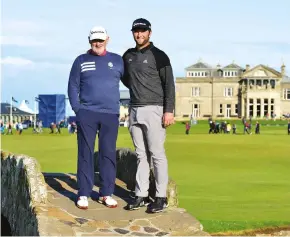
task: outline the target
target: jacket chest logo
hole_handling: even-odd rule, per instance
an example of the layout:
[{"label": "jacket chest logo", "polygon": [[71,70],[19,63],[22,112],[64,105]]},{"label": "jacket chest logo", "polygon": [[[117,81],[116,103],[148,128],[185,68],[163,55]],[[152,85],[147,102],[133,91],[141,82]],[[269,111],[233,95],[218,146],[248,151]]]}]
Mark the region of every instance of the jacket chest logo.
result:
[{"label": "jacket chest logo", "polygon": [[[147,64],[148,62],[148,60],[146,59],[142,60],[144,61],[140,60],[142,61],[137,60],[137,62]],[[133,61],[132,57],[131,59],[130,57],[128,60],[128,63],[132,63]]]},{"label": "jacket chest logo", "polygon": [[85,62],[81,64],[81,72],[89,71],[92,70],[96,70],[96,66],[94,61],[92,62]]},{"label": "jacket chest logo", "polygon": [[114,63],[110,62],[108,64],[109,69],[112,69],[113,68],[113,64]]}]

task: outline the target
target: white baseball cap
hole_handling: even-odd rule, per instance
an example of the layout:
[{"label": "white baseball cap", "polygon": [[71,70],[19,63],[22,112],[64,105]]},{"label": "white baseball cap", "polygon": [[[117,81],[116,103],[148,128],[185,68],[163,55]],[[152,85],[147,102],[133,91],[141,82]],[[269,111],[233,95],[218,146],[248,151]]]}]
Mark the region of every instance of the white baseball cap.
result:
[{"label": "white baseball cap", "polygon": [[97,39],[106,40],[108,35],[107,36],[107,32],[104,27],[98,26],[93,27],[90,31],[89,36],[90,37],[88,37],[90,41],[93,40]]}]

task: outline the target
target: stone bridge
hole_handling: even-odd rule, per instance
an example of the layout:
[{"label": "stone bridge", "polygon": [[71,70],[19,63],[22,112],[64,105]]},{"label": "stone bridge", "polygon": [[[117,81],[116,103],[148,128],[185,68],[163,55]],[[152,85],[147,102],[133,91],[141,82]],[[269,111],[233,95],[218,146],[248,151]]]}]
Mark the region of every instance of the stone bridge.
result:
[{"label": "stone bridge", "polygon": [[[89,201],[89,210],[80,210],[75,205],[75,201],[77,193],[76,174],[54,173],[42,173],[39,165],[36,159],[23,155],[17,155],[1,152],[1,172],[2,176],[1,195],[1,215],[8,219],[11,235],[48,236],[160,236],[209,236],[209,234],[203,231],[202,225],[192,216],[183,209],[178,207],[178,200],[176,184],[171,179],[168,186],[167,194],[169,202],[169,207],[163,213],[155,214],[147,214],[144,208],[134,211],[126,211],[124,208],[130,199],[130,195],[134,189],[136,170],[137,166],[135,153],[128,149],[121,149],[116,152],[117,158],[117,175],[116,186],[114,195],[119,204],[118,208],[109,209],[93,200],[98,196],[99,183],[97,171],[96,173],[94,191]],[[151,172],[150,179],[150,188],[149,193],[154,198],[155,189],[153,172]]]}]

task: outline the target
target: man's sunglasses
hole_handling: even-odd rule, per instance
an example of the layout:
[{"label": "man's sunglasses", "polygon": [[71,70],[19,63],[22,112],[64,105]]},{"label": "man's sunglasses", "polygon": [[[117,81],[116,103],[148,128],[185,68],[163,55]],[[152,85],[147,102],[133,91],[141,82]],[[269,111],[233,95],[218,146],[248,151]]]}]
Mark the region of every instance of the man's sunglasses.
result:
[{"label": "man's sunglasses", "polygon": [[97,42],[101,43],[105,42],[105,40],[99,39],[95,39],[90,41],[92,42],[90,43],[97,43]]},{"label": "man's sunglasses", "polygon": [[131,31],[133,32],[145,32],[150,29],[138,28],[136,28]]}]

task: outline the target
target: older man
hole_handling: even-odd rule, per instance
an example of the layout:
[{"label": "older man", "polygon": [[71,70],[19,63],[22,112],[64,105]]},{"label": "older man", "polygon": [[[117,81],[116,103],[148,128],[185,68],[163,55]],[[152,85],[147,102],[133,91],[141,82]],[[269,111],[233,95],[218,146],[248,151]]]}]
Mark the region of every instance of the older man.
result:
[{"label": "older man", "polygon": [[119,102],[120,98],[119,87],[119,82],[124,70],[122,57],[114,53],[108,52],[106,49],[109,39],[107,32],[103,27],[95,27],[91,30],[88,38],[91,48],[87,53],[80,55],[74,61],[70,74],[68,86],[68,94],[70,103],[76,115],[77,124],[78,154],[77,172],[78,188],[78,193],[77,206],[82,209],[88,209],[88,198],[91,194],[94,183],[94,160],[93,162],[96,134],[99,133],[99,151],[98,155],[100,182],[100,193],[98,201],[111,208],[117,206],[117,202],[111,196],[114,192],[116,173],[116,157],[115,153],[119,122]]}]

